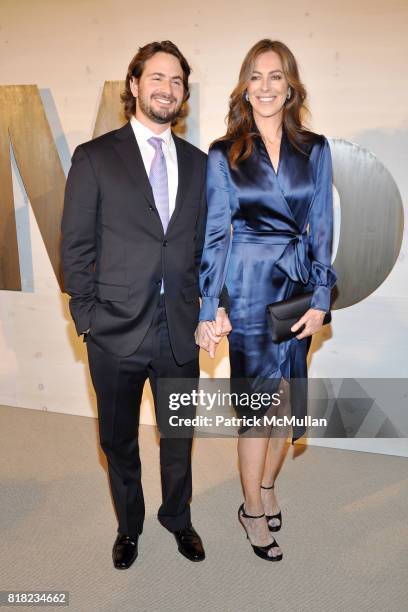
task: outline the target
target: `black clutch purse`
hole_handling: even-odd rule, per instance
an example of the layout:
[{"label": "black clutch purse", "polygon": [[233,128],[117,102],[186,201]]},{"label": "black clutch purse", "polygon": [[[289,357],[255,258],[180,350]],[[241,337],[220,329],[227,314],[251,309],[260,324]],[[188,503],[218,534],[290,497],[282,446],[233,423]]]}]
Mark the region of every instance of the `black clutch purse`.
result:
[{"label": "black clutch purse", "polygon": [[[301,333],[303,326],[296,332],[292,332],[291,328],[310,308],[313,292],[310,292],[268,305],[267,308],[267,316],[273,342],[277,343],[288,340]],[[327,324],[331,322],[331,313],[330,311],[325,314],[323,324]]]}]

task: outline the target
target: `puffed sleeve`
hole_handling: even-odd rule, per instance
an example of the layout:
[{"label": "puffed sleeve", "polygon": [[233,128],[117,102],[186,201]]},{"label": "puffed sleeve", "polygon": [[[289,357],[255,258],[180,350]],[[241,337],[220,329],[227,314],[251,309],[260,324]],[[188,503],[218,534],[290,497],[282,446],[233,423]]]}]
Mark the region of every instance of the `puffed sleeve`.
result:
[{"label": "puffed sleeve", "polygon": [[336,282],[336,273],[331,264],[331,255],[333,228],[332,166],[331,154],[329,144],[325,137],[318,164],[315,193],[309,219],[310,228],[309,239],[309,251],[311,259],[311,273],[310,278],[313,288],[313,295],[310,307],[327,312],[330,308],[330,302],[331,290]]},{"label": "puffed sleeve", "polygon": [[215,145],[208,153],[206,190],[207,194],[207,208],[208,206],[205,240],[200,269],[200,288],[202,300],[199,321],[210,321],[215,320],[221,292],[226,278],[231,242],[231,227],[230,190],[228,178],[227,160],[223,150],[219,145]]}]

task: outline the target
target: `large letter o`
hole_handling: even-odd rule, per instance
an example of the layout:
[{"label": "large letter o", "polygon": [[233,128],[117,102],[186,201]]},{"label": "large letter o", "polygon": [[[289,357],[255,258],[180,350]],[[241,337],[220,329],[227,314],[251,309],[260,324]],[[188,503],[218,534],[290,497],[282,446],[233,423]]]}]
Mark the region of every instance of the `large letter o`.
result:
[{"label": "large letter o", "polygon": [[334,291],[333,309],[341,309],[352,305],[366,298],[382,284],[393,268],[401,247],[404,222],[402,200],[396,184],[390,173],[371,152],[353,143],[340,139],[329,139],[333,165],[333,180],[340,197],[341,220],[339,242],[336,256],[333,264],[338,276],[337,286]]}]

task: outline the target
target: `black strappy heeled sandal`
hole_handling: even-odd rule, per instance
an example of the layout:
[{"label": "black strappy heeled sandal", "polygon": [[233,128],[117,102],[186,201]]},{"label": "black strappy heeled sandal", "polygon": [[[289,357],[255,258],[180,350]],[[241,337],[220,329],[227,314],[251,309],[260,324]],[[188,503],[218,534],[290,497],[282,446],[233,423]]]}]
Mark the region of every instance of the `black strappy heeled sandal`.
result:
[{"label": "black strappy heeled sandal", "polygon": [[[282,525],[282,515],[280,510],[278,514],[272,515],[265,515],[268,525],[269,530],[272,532],[276,532],[280,530]],[[277,525],[273,526],[269,525],[269,521],[272,519],[278,519],[279,521],[279,525]],[[261,489],[267,490],[274,489],[274,484],[270,487],[265,487],[261,485]]]},{"label": "black strappy heeled sandal", "polygon": [[[272,543],[266,546],[256,546],[249,540],[254,552],[257,556],[265,560],[272,561],[279,561],[283,558],[283,554],[278,555],[274,556],[269,556],[268,553],[271,548],[278,548],[279,546],[275,538]],[[241,519],[241,517],[256,519],[257,518],[261,518],[265,516],[264,514],[257,516],[248,515],[245,511],[244,507],[244,503],[238,508],[238,519],[240,523],[243,527],[246,533],[248,540],[249,536],[245,525]]]}]

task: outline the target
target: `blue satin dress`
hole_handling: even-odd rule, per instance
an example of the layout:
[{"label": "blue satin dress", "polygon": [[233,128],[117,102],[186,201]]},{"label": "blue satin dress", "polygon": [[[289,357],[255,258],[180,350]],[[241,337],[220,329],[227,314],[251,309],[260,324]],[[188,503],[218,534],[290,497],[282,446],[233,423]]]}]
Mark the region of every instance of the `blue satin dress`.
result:
[{"label": "blue satin dress", "polygon": [[[336,282],[336,274],[331,265],[332,220],[332,168],[329,144],[325,137],[316,134],[308,145],[302,145],[302,152],[295,149],[283,130],[278,170],[274,170],[264,143],[258,134],[254,139],[254,148],[250,157],[233,170],[228,161],[229,141],[218,141],[209,150],[207,173],[207,190],[208,212],[205,242],[200,271],[200,287],[202,298],[200,320],[215,320],[220,294],[225,282],[230,298],[230,320],[233,328],[228,338],[232,379],[269,380],[272,384],[270,391],[277,390],[282,377],[291,382],[291,415],[301,419],[307,415],[307,388],[304,383],[293,387],[292,379],[307,380],[307,354],[311,338],[273,343],[269,332],[266,314],[266,305],[308,291],[313,291],[311,307],[325,311],[329,310],[331,289]],[[305,427],[295,425],[292,430],[292,442],[305,433]],[[255,416],[261,416],[267,409],[260,409]]]}]

